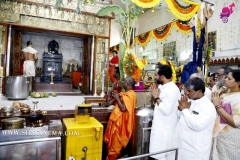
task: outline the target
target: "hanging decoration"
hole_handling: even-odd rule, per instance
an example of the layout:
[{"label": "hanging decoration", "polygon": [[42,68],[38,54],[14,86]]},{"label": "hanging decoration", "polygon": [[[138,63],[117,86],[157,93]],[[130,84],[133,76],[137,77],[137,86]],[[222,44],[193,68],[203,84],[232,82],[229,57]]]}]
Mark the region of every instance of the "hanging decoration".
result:
[{"label": "hanging decoration", "polygon": [[136,4],[138,6],[144,8],[151,8],[157,6],[160,2],[162,0],[132,0],[132,2]]},{"label": "hanging decoration", "polygon": [[135,37],[135,40],[139,45],[144,46],[150,41],[151,35],[152,34],[150,30],[149,32],[144,33],[139,35],[140,36]]},{"label": "hanging decoration", "polygon": [[142,34],[138,36],[135,37],[135,41],[141,46],[146,46],[149,42],[152,36],[158,41],[165,40],[171,32],[173,26],[174,26],[178,29],[177,30],[185,34],[191,33],[192,31],[190,27],[187,23],[189,22],[187,21],[182,21],[178,20],[173,22],[172,22],[168,24],[158,28]]},{"label": "hanging decoration", "polygon": [[166,25],[158,28],[151,31],[154,38],[159,41],[160,40],[165,40],[168,36],[169,35],[172,28],[172,23],[170,23]]},{"label": "hanging decoration", "polygon": [[181,20],[184,21],[190,20],[194,15],[194,14],[200,10],[200,4],[195,2],[192,2],[188,0],[185,0],[183,1],[190,5],[184,6],[183,6],[176,1],[178,0],[165,0],[170,11],[176,18]]},{"label": "hanging decoration", "polygon": [[179,21],[175,21],[174,25],[177,29],[179,31],[182,33],[187,34],[192,32],[192,31],[189,25],[183,23],[178,20]]},{"label": "hanging decoration", "polygon": [[175,84],[177,80],[177,77],[174,63],[170,61],[166,60],[160,60],[160,64],[170,66],[172,71],[172,80]]}]

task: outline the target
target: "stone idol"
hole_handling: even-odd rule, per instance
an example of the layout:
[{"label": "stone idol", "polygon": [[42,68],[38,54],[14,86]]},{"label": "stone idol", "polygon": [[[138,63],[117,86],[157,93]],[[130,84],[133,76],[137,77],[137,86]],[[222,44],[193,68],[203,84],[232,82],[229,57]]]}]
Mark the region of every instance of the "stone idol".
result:
[{"label": "stone idol", "polygon": [[59,44],[54,40],[53,40],[49,42],[48,47],[48,53],[44,52],[43,57],[43,71],[41,77],[41,82],[44,83],[50,83],[51,81],[51,76],[53,76],[53,79],[54,83],[62,83],[63,79],[62,72],[62,65],[63,57],[61,53],[59,53]]}]

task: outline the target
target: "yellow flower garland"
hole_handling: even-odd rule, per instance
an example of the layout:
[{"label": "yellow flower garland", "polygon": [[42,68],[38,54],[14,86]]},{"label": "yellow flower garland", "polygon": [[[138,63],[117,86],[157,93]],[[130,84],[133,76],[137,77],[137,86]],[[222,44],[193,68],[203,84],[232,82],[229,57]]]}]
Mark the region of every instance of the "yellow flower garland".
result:
[{"label": "yellow flower garland", "polygon": [[[136,58],[136,54],[130,49],[128,47],[125,51],[124,59],[123,59],[125,66],[124,65],[124,70],[125,74],[129,76],[131,75],[136,81],[136,82],[140,82],[139,81],[142,75],[142,70],[145,66],[142,61]],[[136,67],[130,67],[131,71],[129,71],[129,66],[131,66],[131,65]]]},{"label": "yellow flower garland", "polygon": [[174,21],[174,27],[175,25],[176,29],[182,33],[187,34],[192,32],[192,31],[189,25],[184,25],[180,24],[177,20],[175,23]]},{"label": "yellow flower garland", "polygon": [[174,6],[174,4],[173,0],[165,0],[167,4],[168,7],[173,15],[177,18],[183,21],[185,21],[189,20],[193,17],[195,13],[199,11],[201,6],[200,5],[199,3],[190,3],[190,1],[189,0],[185,0],[185,2],[190,4],[194,5],[194,9],[190,12],[186,13],[188,12],[180,12],[180,10]]},{"label": "yellow flower garland", "polygon": [[[167,28],[165,32],[161,34],[157,34],[154,29],[153,31],[152,29],[151,33],[153,34],[151,34],[157,41],[164,40],[168,37],[171,32],[173,24],[174,23],[169,23],[167,26]],[[160,27],[158,27],[160,28],[158,29],[163,28],[167,25]]]},{"label": "yellow flower garland", "polygon": [[138,6],[144,8],[151,8],[159,4],[161,0],[132,0],[132,2],[136,4]]},{"label": "yellow flower garland", "polygon": [[[152,36],[152,32],[151,31],[147,33],[144,33],[136,37],[135,37],[134,41],[138,43],[140,46],[144,46],[148,44]],[[146,39],[144,40],[141,39],[141,36],[146,36]]]}]

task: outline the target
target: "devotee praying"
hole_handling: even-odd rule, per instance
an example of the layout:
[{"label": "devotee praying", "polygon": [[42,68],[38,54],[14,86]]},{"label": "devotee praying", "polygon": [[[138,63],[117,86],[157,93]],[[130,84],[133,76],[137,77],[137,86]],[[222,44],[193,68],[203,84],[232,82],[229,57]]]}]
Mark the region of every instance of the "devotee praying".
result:
[{"label": "devotee praying", "polygon": [[[202,79],[204,82],[204,77],[201,71],[197,73],[193,73],[190,77],[190,79],[197,77]],[[211,90],[207,87],[205,87],[205,90],[204,95],[208,96],[206,97],[209,98],[211,101]]]},{"label": "devotee praying", "polygon": [[215,122],[214,130],[213,135],[213,141],[211,155],[210,160],[225,160],[229,159],[234,160],[240,159],[240,123],[240,70],[233,70],[229,72],[225,80],[224,85],[229,91],[229,92],[221,95],[217,92],[212,93],[212,101],[216,109],[218,116]]},{"label": "devotee praying", "polygon": [[213,128],[217,114],[214,106],[210,100],[204,95],[205,89],[205,85],[201,78],[196,77],[188,80],[184,85],[185,95],[183,95],[179,101],[179,107],[178,105],[179,113],[179,121],[177,127],[177,132],[176,132],[179,151],[179,155],[178,156],[179,160],[209,160],[210,153],[211,149],[212,135]]},{"label": "devotee praying", "polygon": [[132,134],[134,122],[134,111],[136,104],[136,95],[134,91],[134,86],[136,83],[134,79],[132,77],[128,76],[129,77],[126,77],[124,81],[123,86],[126,92],[122,92],[118,93],[116,89],[112,91],[112,95],[116,101],[116,103],[113,109],[108,122],[104,136],[104,141],[106,142],[107,146],[108,154],[106,159],[109,160],[116,160],[119,156],[121,152],[122,149],[126,147],[129,141]]},{"label": "devotee praying", "polygon": [[28,77],[34,77],[35,75],[35,60],[36,62],[38,58],[37,55],[37,49],[36,51],[33,47],[32,49],[32,42],[30,41],[27,42],[27,47],[22,50],[21,55],[24,61],[23,68],[23,74]]},{"label": "devotee praying", "polygon": [[[154,152],[158,152],[163,150],[170,149],[176,147],[174,137],[177,124],[178,120],[177,111],[178,105],[178,101],[181,96],[179,89],[176,85],[172,80],[172,71],[170,66],[163,65],[159,65],[155,72],[155,77],[156,83],[159,84],[158,88],[155,83],[151,85],[150,90],[155,103],[153,120],[150,138],[150,146],[149,151],[150,153]],[[160,160],[174,159],[175,152],[168,152],[170,153],[155,155],[151,157]]]}]

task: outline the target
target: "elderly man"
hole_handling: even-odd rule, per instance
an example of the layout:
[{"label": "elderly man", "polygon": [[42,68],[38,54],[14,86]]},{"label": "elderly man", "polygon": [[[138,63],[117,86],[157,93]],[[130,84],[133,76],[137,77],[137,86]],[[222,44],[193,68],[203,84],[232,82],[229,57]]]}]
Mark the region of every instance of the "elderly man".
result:
[{"label": "elderly man", "polygon": [[134,122],[134,111],[136,103],[136,95],[133,89],[136,82],[135,81],[132,77],[126,77],[123,86],[126,92],[120,92],[119,94],[117,90],[113,90],[112,95],[115,99],[116,103],[112,112],[110,116],[104,136],[104,140],[107,144],[108,154],[107,156],[107,160],[116,160],[120,154],[122,149],[126,147],[132,134]]},{"label": "elderly man", "polygon": [[32,42],[30,41],[27,42],[27,47],[23,49],[21,53],[22,55],[22,57],[24,61],[23,68],[23,72],[25,76],[30,77],[34,77],[35,75],[35,62],[38,58],[37,55],[37,51],[33,48],[32,47]]},{"label": "elderly man", "polygon": [[[171,149],[177,146],[174,143],[174,137],[178,120],[177,112],[178,104],[178,100],[180,99],[181,95],[179,89],[176,85],[172,80],[172,72],[171,67],[163,65],[161,65],[156,69],[155,73],[155,77],[156,81],[159,84],[159,88],[155,84],[151,85],[150,90],[152,90],[152,97],[154,100],[155,104],[153,120],[150,138],[150,152],[157,152],[168,149]],[[171,160],[174,159],[175,152],[170,152],[172,153],[161,154],[153,156],[153,158],[163,160],[167,160],[167,159]]]},{"label": "elderly man", "polygon": [[[179,160],[209,160],[210,153],[212,140],[212,134],[215,121],[216,117],[216,110],[214,106],[210,100],[204,95],[205,89],[205,85],[201,78],[197,77],[190,79],[184,84],[185,90],[185,95],[183,95],[179,101],[179,108],[178,106],[180,118],[177,127],[177,131],[179,154]],[[188,98],[191,100],[190,102]]]},{"label": "elderly man", "polygon": [[216,83],[213,87],[212,90],[212,92],[218,92],[221,96],[221,94],[226,92],[227,90],[228,89],[224,87],[224,81],[226,77],[227,74],[233,70],[230,67],[226,66],[223,67],[219,68],[215,75],[216,75],[217,82]]}]

